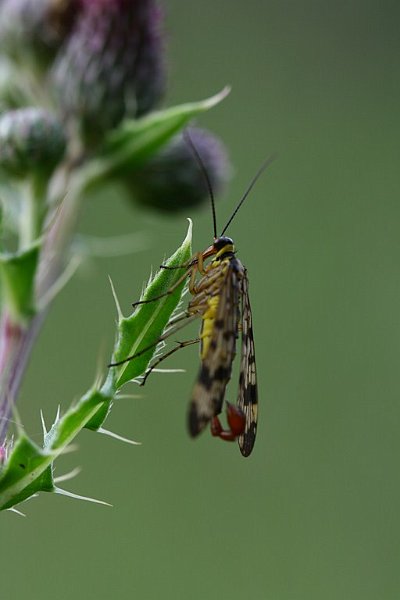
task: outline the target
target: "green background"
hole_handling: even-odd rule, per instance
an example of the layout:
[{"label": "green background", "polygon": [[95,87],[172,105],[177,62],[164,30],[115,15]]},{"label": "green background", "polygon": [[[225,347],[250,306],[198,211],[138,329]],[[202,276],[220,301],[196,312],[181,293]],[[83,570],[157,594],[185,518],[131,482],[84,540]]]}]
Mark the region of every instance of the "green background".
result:
[{"label": "green background", "polygon": [[[140,399],[119,401],[106,426],[143,444],[134,448],[86,431],[79,437],[79,450],[58,463],[57,475],[79,463],[84,473],[64,486],[76,492],[110,501],[112,509],[45,494],[25,505],[26,519],[5,512],[1,518],[1,595],[4,600],[27,598],[169,599],[388,600],[400,598],[399,537],[399,363],[400,351],[399,57],[398,3],[362,1],[307,2],[204,0],[200,2],[169,1],[166,5],[170,72],[168,104],[204,98],[231,84],[233,91],[226,101],[201,119],[200,124],[217,132],[228,145],[235,172],[229,192],[216,206],[221,227],[265,156],[276,151],[280,156],[258,184],[229,231],[249,272],[260,389],[260,423],[255,452],[243,460],[236,445],[212,440],[207,431],[194,443],[185,432],[185,414],[199,360],[195,346],[177,355],[165,366],[185,368],[186,374],[153,374]],[[56,302],[38,342],[25,382],[19,408],[26,428],[34,439],[40,440],[39,406],[50,421],[59,403],[64,408],[93,382],[97,363],[105,364],[112,348],[115,314],[107,276],[111,275],[125,311],[137,297],[151,267],[175,249],[186,233],[186,215],[194,219],[194,249],[204,249],[212,239],[211,216],[207,206],[201,211],[167,217],[130,208],[119,192],[109,192],[85,205],[80,231],[100,235],[142,232],[147,249],[131,256],[87,262]],[[236,398],[235,379],[227,397]]]}]

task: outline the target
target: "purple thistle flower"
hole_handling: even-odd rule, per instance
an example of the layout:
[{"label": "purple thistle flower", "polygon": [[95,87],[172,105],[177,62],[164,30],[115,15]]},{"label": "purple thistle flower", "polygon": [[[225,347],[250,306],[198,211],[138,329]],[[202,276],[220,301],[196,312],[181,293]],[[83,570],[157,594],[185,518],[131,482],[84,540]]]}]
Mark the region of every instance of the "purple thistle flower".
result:
[{"label": "purple thistle flower", "polygon": [[76,17],[81,0],[3,0],[0,4],[0,36],[4,49],[15,57],[19,57],[23,62],[28,58],[35,63],[37,67],[46,70],[48,66],[54,59],[58,49],[69,32]]},{"label": "purple thistle flower", "polygon": [[[126,184],[133,193],[134,199],[147,206],[151,206],[166,211],[185,210],[189,207],[197,205],[209,199],[209,192],[205,178],[192,149],[182,135],[177,135],[172,141],[153,157],[139,170],[133,172]],[[190,128],[190,137],[203,164],[215,196],[220,194],[230,175],[230,166],[225,147],[219,139],[209,132],[198,128]]]},{"label": "purple thistle flower", "polygon": [[165,80],[162,39],[160,34],[161,12],[155,0],[80,0],[82,11],[56,63],[53,75],[62,109],[72,126],[77,124],[86,142],[96,143],[103,134],[118,125],[124,117],[138,117],[152,110],[159,102],[164,92]]}]

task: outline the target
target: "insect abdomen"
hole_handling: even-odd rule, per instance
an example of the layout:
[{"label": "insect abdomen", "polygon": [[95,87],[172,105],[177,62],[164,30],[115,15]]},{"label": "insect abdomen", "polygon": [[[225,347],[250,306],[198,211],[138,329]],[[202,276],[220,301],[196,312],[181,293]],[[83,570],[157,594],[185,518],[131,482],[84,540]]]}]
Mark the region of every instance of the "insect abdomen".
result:
[{"label": "insect abdomen", "polygon": [[201,359],[204,359],[208,351],[211,340],[214,327],[215,320],[217,313],[219,302],[219,295],[209,298],[207,302],[208,306],[202,318],[202,324],[200,336],[201,340],[201,346],[200,353]]}]

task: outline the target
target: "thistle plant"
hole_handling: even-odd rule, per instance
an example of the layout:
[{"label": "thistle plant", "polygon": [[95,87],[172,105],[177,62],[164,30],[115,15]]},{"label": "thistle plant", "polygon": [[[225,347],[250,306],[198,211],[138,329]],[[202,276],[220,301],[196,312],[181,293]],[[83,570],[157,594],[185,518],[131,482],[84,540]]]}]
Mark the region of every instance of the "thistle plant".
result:
[{"label": "thistle plant", "polygon": [[[1,300],[0,327],[0,509],[10,509],[41,491],[76,495],[60,489],[53,475],[54,460],[65,451],[83,428],[112,435],[103,427],[112,405],[117,406],[121,387],[143,375],[155,350],[157,342],[179,302],[184,285],[174,286],[180,275],[180,270],[161,269],[149,282],[142,295],[144,299],[158,296],[173,286],[175,291],[156,302],[140,305],[131,315],[123,316],[117,300],[118,322],[115,345],[109,362],[117,362],[125,357],[138,354],[136,359],[103,372],[85,394],[68,408],[58,412],[54,423],[47,429],[43,415],[43,445],[35,444],[18,424],[13,432],[9,430],[25,369],[49,307],[73,273],[77,263],[73,242],[81,207],[89,193],[93,195],[106,182],[123,184],[134,208],[136,201],[152,209],[172,212],[199,204],[207,197],[207,190],[196,163],[182,136],[182,131],[193,118],[219,103],[228,90],[206,100],[160,109],[166,85],[166,64],[161,7],[152,0],[1,0],[0,5],[0,278]],[[205,163],[214,191],[218,192],[227,175],[227,163],[223,145],[210,133],[193,128],[190,135]],[[166,263],[170,266],[183,265],[191,255],[191,223],[184,241]]]}]

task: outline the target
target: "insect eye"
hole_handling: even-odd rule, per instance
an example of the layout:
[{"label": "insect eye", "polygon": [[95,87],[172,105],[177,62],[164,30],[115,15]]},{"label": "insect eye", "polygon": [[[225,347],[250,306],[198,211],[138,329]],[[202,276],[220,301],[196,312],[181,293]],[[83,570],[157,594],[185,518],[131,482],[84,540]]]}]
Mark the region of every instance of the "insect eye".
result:
[{"label": "insect eye", "polygon": [[214,243],[214,249],[218,251],[222,249],[227,245],[233,245],[233,241],[231,238],[223,236],[224,237],[217,238]]}]

